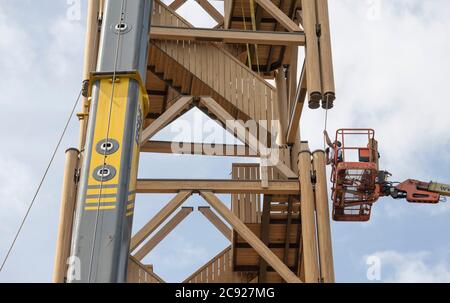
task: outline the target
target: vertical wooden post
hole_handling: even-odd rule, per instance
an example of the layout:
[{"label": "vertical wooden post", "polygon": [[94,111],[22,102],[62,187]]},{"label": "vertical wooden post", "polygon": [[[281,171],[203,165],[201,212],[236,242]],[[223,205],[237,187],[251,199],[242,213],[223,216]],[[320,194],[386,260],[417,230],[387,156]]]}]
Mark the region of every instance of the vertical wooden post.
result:
[{"label": "vertical wooden post", "polygon": [[325,152],[321,150],[313,152],[313,165],[316,176],[315,193],[316,207],[317,225],[319,248],[320,269],[321,277],[325,283],[335,283],[333,257],[331,235],[330,218],[328,200]]},{"label": "vertical wooden post", "polygon": [[80,122],[80,128],[79,149],[83,152],[86,138],[86,134],[90,104],[87,93],[89,83],[90,73],[94,71],[97,59],[98,35],[99,31],[98,22],[100,5],[99,0],[89,0],[88,5],[87,20],[85,42],[83,73],[83,94],[82,111],[79,116]]},{"label": "vertical wooden post", "polygon": [[296,92],[298,84],[297,74],[298,70],[298,45],[294,45],[290,47],[289,69],[288,70],[288,118],[290,121],[292,112],[293,105],[295,101]]},{"label": "vertical wooden post", "polygon": [[301,215],[302,237],[305,278],[305,282],[310,283],[318,283],[319,279],[318,259],[317,250],[317,242],[315,216],[314,193],[311,178],[311,173],[312,169],[311,164],[311,154],[309,150],[302,150],[299,155],[299,159],[298,163],[299,169],[299,175],[301,195]]},{"label": "vertical wooden post", "polygon": [[286,138],[288,123],[288,112],[287,89],[287,81],[285,72],[284,67],[280,67],[277,71],[276,76],[276,83],[278,98],[277,98],[279,118],[279,132],[277,138],[277,145],[281,146],[286,144]]},{"label": "vertical wooden post", "polygon": [[333,65],[332,55],[331,40],[329,19],[328,4],[328,0],[316,0],[317,10],[317,21],[320,26],[320,34],[319,41],[320,55],[322,83],[322,92],[323,96],[322,107],[325,109],[330,109],[333,107],[333,103],[335,99],[335,89]]},{"label": "vertical wooden post", "polygon": [[72,233],[72,225],[76,201],[76,171],[78,164],[79,151],[76,149],[68,149],[66,153],[65,167],[62,192],[60,215],[55,258],[54,264],[53,283],[64,283],[67,270],[67,260],[70,254],[71,239]]},{"label": "vertical wooden post", "polygon": [[302,11],[303,23],[306,39],[306,65],[307,85],[309,96],[309,107],[313,109],[320,107],[320,101],[322,98],[322,90],[320,72],[320,60],[318,42],[317,31],[316,4],[314,0],[302,0]]}]

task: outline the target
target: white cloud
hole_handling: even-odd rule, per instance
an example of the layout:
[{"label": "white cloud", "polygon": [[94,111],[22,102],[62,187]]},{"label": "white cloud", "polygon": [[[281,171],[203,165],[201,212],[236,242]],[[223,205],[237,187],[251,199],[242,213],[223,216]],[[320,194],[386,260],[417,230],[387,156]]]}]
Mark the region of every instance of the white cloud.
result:
[{"label": "white cloud", "polygon": [[450,268],[448,263],[444,261],[434,262],[432,256],[435,255],[430,252],[424,251],[412,253],[402,253],[391,250],[376,252],[370,256],[380,257],[381,263],[381,273],[383,282],[394,283],[446,283],[450,282]]}]

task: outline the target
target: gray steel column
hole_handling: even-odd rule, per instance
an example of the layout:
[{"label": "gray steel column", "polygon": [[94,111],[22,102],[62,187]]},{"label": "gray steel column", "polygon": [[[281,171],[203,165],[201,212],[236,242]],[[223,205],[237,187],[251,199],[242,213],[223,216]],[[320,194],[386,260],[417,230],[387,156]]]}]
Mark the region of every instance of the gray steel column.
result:
[{"label": "gray steel column", "polygon": [[[134,200],[133,185],[135,180],[139,154],[139,138],[143,117],[139,83],[135,79],[119,76],[125,72],[137,71],[145,84],[147,67],[148,39],[150,28],[152,0],[106,0],[100,42],[97,71],[110,77],[109,82],[96,79],[92,84],[92,98],[86,144],[77,201],[77,207],[72,240],[72,250],[67,282],[97,283],[126,282],[132,224]],[[109,110],[110,97],[116,107],[110,122],[111,133],[105,132],[105,111]],[[114,73],[121,80],[115,84],[111,83]],[[115,86],[116,91],[112,97],[111,86]],[[106,167],[98,161],[103,161],[106,154]],[[122,94],[125,87],[126,98]],[[105,133],[103,137],[98,135]]]}]

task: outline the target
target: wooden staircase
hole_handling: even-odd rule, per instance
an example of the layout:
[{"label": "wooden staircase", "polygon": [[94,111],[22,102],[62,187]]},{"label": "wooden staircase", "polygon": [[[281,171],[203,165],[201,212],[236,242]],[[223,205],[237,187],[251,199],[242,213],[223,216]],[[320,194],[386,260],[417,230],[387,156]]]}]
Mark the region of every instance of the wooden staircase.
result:
[{"label": "wooden staircase", "polygon": [[[278,120],[277,99],[276,88],[271,85],[241,62],[219,44],[211,42],[205,42],[152,40],[150,44],[148,67],[153,74],[169,86],[176,90],[179,94],[197,96],[211,96],[236,119],[243,120],[268,121],[268,130],[271,126],[271,120]],[[156,1],[153,8],[152,25],[157,26],[192,27],[189,23],[162,3]]]}]

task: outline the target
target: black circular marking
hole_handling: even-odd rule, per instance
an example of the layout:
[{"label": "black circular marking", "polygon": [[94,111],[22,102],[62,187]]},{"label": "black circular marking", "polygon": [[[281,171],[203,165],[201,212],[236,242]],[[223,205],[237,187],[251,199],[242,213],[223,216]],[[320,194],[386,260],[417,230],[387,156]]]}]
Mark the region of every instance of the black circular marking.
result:
[{"label": "black circular marking", "polygon": [[118,141],[113,139],[107,139],[109,140],[104,139],[106,140],[101,140],[101,141],[97,143],[96,148],[97,153],[101,154],[102,155],[109,155],[113,154],[119,150],[119,147],[120,145]]},{"label": "black circular marking", "polygon": [[116,175],[116,170],[113,166],[107,165],[103,166],[100,166],[95,169],[93,173],[93,176],[96,181],[103,182],[109,181],[113,179]]}]

